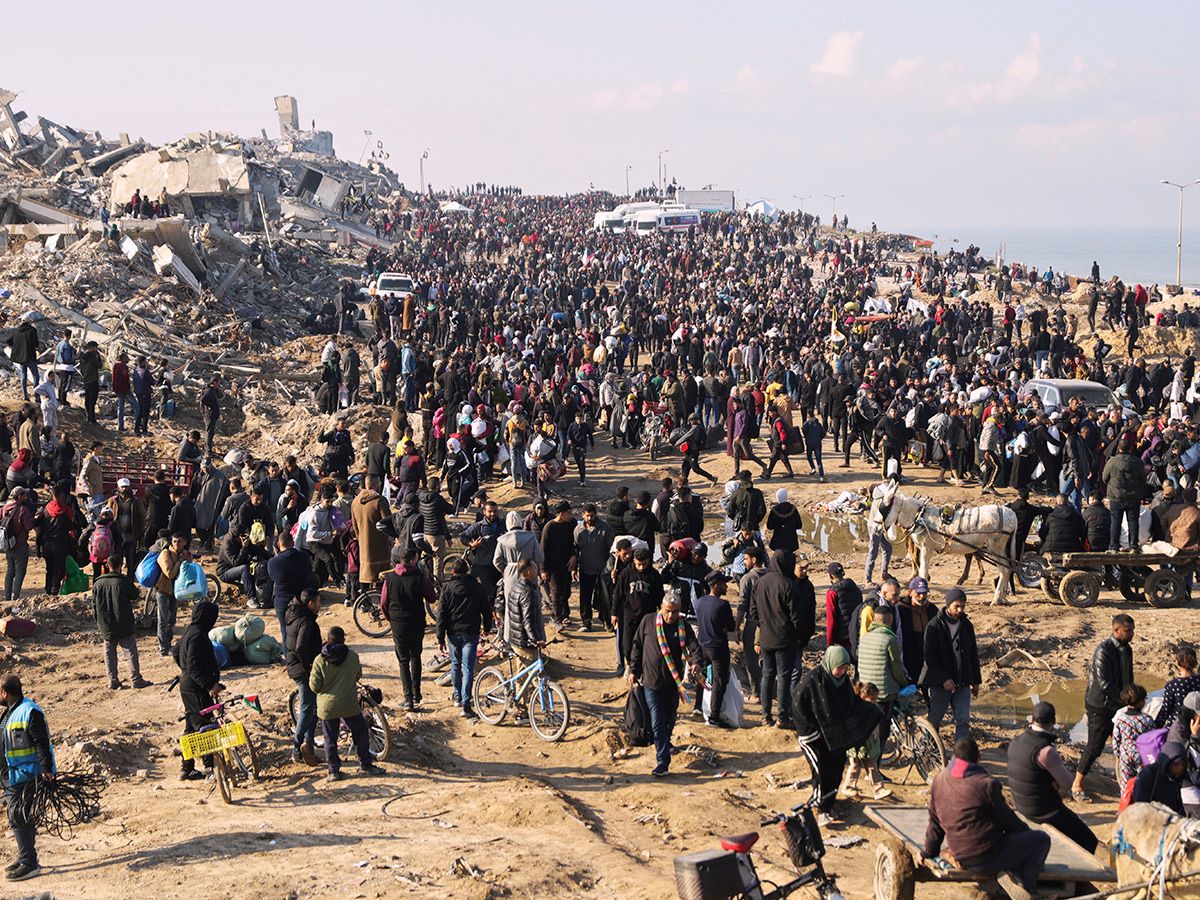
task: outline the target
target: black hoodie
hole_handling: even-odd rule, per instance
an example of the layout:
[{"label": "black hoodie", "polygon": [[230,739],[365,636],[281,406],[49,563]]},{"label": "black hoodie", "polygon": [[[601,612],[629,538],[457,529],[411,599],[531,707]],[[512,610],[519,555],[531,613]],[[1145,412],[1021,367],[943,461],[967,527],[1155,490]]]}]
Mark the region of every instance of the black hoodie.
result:
[{"label": "black hoodie", "polygon": [[215,626],[219,613],[218,605],[209,601],[199,601],[193,609],[191,622],[173,649],[173,653],[181,669],[180,690],[195,693],[207,693],[219,682],[220,671],[208,633]]},{"label": "black hoodie", "polygon": [[815,631],[815,595],[810,581],[794,577],[795,555],[788,551],[776,550],[771,555],[767,573],[757,580],[750,601],[749,615],[759,622],[758,642],[764,650],[784,650],[798,646],[802,649],[807,646]]},{"label": "black hoodie", "polygon": [[287,676],[294,680],[303,679],[307,682],[315,657],[320,654],[322,645],[320,630],[315,613],[297,597],[291,601],[285,612],[285,624],[288,648],[287,657]]}]

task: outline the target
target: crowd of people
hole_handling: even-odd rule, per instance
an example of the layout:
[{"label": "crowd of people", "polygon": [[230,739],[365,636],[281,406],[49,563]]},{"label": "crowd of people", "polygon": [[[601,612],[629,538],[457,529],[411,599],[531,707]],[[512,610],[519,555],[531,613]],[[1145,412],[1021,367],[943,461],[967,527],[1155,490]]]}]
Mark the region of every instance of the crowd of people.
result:
[{"label": "crowd of people", "polygon": [[[31,545],[46,562],[46,593],[58,593],[70,565],[90,566],[109,686],[119,690],[118,650],[127,654],[133,687],[144,687],[133,630],[138,593],[130,575],[153,553],[161,575],[152,589],[158,652],[177,657],[188,731],[200,727],[221,680],[207,635],[219,610],[201,601],[177,640],[175,578],[194,551],[216,552],[215,575],[254,608],[273,609],[300,704],[292,756],[311,763],[317,721],[330,748],[342,721],[353,735],[363,773],[375,773],[354,687],[362,666],[341,629],[318,626],[322,588],[342,589],[348,606],[377,587],[392,632],[406,711],[422,710],[427,607],[436,605],[435,642],[451,658],[453,703],[469,718],[479,637],[496,629],[522,661],[546,652],[548,629],[611,632],[615,671],[643,688],[656,752],[654,776],[670,772],[673,728],[682,702],[716,728],[727,727],[720,700],[742,674],[765,727],[794,728],[814,771],[814,802],[831,822],[837,797],[888,796],[878,769],[899,692],[917,685],[935,726],[952,717],[956,758],[935,784],[926,854],[936,857],[943,835],[965,866],[995,847],[956,844],[955,820],[941,804],[998,803],[970,736],[970,704],[982,680],[966,595],[955,587],[937,607],[924,580],[891,577],[891,545],[877,532],[862,586],[830,563],[822,610],[799,539],[802,517],[782,487],[769,507],[757,480],[825,481],[824,451],[871,463],[870,482],[936,474],[987,494],[1012,488],[1023,539],[1040,516],[1044,548],[1067,550],[1132,546],[1142,534],[1200,550],[1198,380],[1193,354],[1148,364],[1134,352],[1146,290],[1091,273],[1089,321],[1102,297],[1131,331],[1123,358],[1065,311],[1062,274],[987,265],[975,249],[903,257],[900,237],[823,231],[814,216],[711,214],[685,233],[638,236],[590,230],[601,195],[533,197],[514,190],[477,190],[469,216],[442,217],[432,195],[379,215],[384,245],[368,252],[361,282],[344,282],[318,317],[327,335],[312,403],[327,419],[308,458],[258,459],[224,428],[221,408],[238,400],[214,375],[194,406],[205,428],[186,433],[174,461],[140,491],[125,479],[106,489],[103,439],[79,460],[59,415],[80,386],[90,433],[109,426],[95,414],[102,386],[118,400],[117,432],[129,408],[137,435],[168,428],[181,396],[169,366],[102,357],[93,342],[77,353],[68,331],[55,344],[54,382],[40,380],[38,330],[25,322],[8,339],[23,388],[32,374],[36,399],[0,425],[0,452],[10,456],[0,534],[5,541],[7,601],[20,599]],[[1145,722],[1127,651],[1133,623],[1120,617],[1088,676],[1089,744],[1071,783],[1052,745],[1053,710],[1039,707],[1009,766],[1029,780],[1014,797],[1020,812],[1088,840],[1055,790],[1083,797],[1082,781],[1116,725],[1119,741]],[[673,444],[680,464],[657,494],[620,487],[608,498],[573,505],[560,483],[572,467],[583,489],[597,440],[639,452]],[[1080,389],[1054,409],[1026,384],[1037,376],[1087,379],[1112,389],[1114,404],[1096,403]],[[1180,773],[1163,766],[1128,772],[1135,792],[1177,803]],[[1195,694],[1174,697],[1187,773],[1196,772]],[[415,291],[385,300],[363,291],[380,272],[408,273]],[[355,435],[351,412],[373,403],[391,410],[390,425]],[[725,514],[725,539],[705,544],[704,489]],[[1035,859],[1011,818],[995,813],[1013,858]],[[823,661],[805,671],[804,658],[824,612]],[[735,473],[726,483],[705,469],[724,451]],[[493,498],[506,481],[513,501],[506,510]],[[326,756],[330,780],[341,778],[337,752]],[[882,579],[870,579],[881,549]],[[200,777],[190,759],[182,777]]]}]

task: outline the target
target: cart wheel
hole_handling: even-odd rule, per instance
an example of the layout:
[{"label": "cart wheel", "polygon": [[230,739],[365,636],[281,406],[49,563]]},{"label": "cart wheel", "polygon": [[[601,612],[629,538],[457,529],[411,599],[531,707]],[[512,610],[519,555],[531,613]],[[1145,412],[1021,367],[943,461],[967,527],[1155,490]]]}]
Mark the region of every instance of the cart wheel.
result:
[{"label": "cart wheel", "polygon": [[1044,576],[1039,580],[1040,587],[1045,597],[1050,600],[1055,602],[1059,600],[1059,595],[1055,580],[1049,576]]},{"label": "cart wheel", "polygon": [[1151,572],[1144,580],[1144,590],[1146,598],[1151,605],[1157,608],[1174,608],[1187,602],[1190,598],[1184,578],[1178,572],[1168,569],[1162,569]]},{"label": "cart wheel", "polygon": [[1065,604],[1077,608],[1087,608],[1097,601],[1099,594],[1099,580],[1094,573],[1086,571],[1072,571],[1065,576],[1059,586],[1059,596]]},{"label": "cart wheel", "polygon": [[874,875],[874,893],[877,900],[913,900],[916,876],[915,864],[910,852],[897,840],[889,838],[877,844]]},{"label": "cart wheel", "polygon": [[1120,569],[1119,584],[1119,590],[1125,600],[1129,602],[1140,602],[1143,598],[1141,594],[1146,577],[1152,572],[1148,568],[1139,566],[1133,566]]},{"label": "cart wheel", "polygon": [[1048,562],[1039,554],[1027,551],[1021,558],[1017,570],[1018,579],[1023,588],[1031,589],[1039,586],[1039,582],[1045,575],[1049,568]]}]

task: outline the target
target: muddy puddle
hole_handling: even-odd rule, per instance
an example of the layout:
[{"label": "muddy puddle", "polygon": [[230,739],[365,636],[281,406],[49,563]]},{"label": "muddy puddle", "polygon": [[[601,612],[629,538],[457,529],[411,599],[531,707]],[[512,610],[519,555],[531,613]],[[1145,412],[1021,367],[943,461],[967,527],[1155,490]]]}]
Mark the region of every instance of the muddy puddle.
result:
[{"label": "muddy puddle", "polygon": [[[1055,708],[1059,733],[1066,736],[1070,743],[1085,743],[1087,736],[1087,716],[1084,702],[1086,679],[1081,678],[1069,682],[1034,684],[1013,683],[1004,687],[981,692],[972,702],[972,715],[979,714],[993,720],[1000,730],[1011,729],[1014,734],[1025,727],[1034,704],[1041,701],[1051,702]],[[1151,692],[1151,698],[1161,693],[1166,680],[1152,675],[1139,675],[1137,682]]]},{"label": "muddy puddle", "polygon": [[[847,519],[802,511],[803,526],[799,533],[801,540],[801,550],[805,550],[805,544],[813,546],[828,554],[845,555],[864,552],[867,541],[866,521],[863,516]],[[718,544],[724,539],[725,519],[719,514],[707,514],[705,518],[705,538]],[[764,542],[769,543],[770,533],[763,527],[762,535]]]}]

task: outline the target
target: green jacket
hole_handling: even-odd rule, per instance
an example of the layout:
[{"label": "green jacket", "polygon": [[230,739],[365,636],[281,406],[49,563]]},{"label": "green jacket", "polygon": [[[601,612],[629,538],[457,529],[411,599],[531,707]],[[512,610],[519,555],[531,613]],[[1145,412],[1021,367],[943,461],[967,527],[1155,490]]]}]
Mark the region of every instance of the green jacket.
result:
[{"label": "green jacket", "polygon": [[1117,453],[1105,464],[1102,475],[1102,480],[1107,490],[1106,496],[1112,504],[1126,505],[1140,504],[1144,496],[1146,484],[1146,469],[1140,458],[1127,453]]},{"label": "green jacket", "polygon": [[357,683],[363,673],[358,655],[344,644],[325,644],[313,664],[309,679],[309,686],[317,696],[317,714],[322,721],[348,718],[361,713],[361,707],[358,700]]},{"label": "green jacket", "polygon": [[880,701],[893,700],[901,688],[908,684],[902,663],[898,638],[892,630],[880,622],[872,622],[859,644],[858,657],[858,676],[860,681],[874,684],[879,690]]}]

